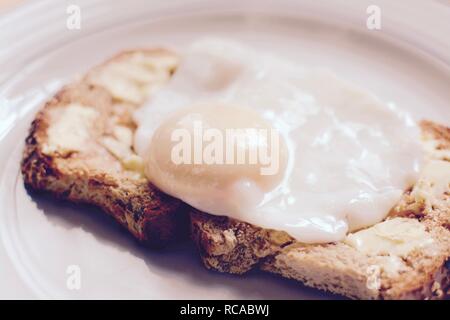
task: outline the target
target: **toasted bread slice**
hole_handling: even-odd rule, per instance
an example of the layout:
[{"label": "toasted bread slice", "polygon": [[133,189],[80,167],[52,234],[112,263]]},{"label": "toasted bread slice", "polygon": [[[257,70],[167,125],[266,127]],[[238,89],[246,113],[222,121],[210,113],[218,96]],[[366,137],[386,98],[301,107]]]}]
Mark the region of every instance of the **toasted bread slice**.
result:
[{"label": "toasted bread slice", "polygon": [[385,221],[369,228],[349,235],[344,242],[313,245],[308,245],[297,242],[285,232],[263,229],[244,222],[221,216],[214,216],[194,210],[191,211],[191,232],[206,267],[222,272],[241,274],[253,268],[258,268],[300,281],[309,286],[325,290],[352,298],[367,299],[413,299],[444,298],[449,296],[450,274],[450,129],[430,122],[422,122],[423,143],[429,157],[428,163],[424,169],[421,177],[414,187],[406,192],[400,202],[390,213]]},{"label": "toasted bread slice", "polygon": [[[97,205],[112,216],[138,239],[152,246],[161,246],[185,235],[188,223],[187,218],[190,211],[192,237],[198,246],[206,267],[220,271],[240,274],[256,267],[301,281],[307,285],[355,298],[387,299],[410,298],[442,298],[448,296],[449,281],[450,221],[449,197],[450,129],[430,122],[422,122],[424,144],[432,160],[417,185],[406,192],[402,200],[392,211],[385,222],[364,230],[367,233],[351,235],[344,242],[318,245],[306,245],[297,242],[285,232],[263,229],[244,222],[202,213],[163,193],[149,183],[142,174],[142,160],[134,153],[131,142],[135,126],[130,115],[153,90],[166,82],[177,66],[178,59],[173,53],[163,50],[136,50],[122,53],[91,71],[80,80],[64,88],[46,103],[33,122],[26,143],[22,164],[22,172],[26,186],[35,190],[48,191],[60,198]],[[356,245],[355,236],[361,236],[368,244],[365,248]],[[379,247],[370,243],[383,243]]]},{"label": "toasted bread slice", "polygon": [[178,64],[178,58],[174,53],[164,50],[136,50],[122,53],[90,71],[83,78],[64,88],[48,101],[32,123],[26,142],[21,168],[25,184],[30,189],[48,191],[58,197],[74,202],[90,203],[100,207],[112,216],[138,239],[152,246],[160,246],[186,235],[188,229],[187,206],[180,201],[164,194],[149,183],[142,174],[142,160],[133,152],[132,140],[135,127],[131,115],[134,109],[144,102],[151,91],[162,85],[168,80]]}]

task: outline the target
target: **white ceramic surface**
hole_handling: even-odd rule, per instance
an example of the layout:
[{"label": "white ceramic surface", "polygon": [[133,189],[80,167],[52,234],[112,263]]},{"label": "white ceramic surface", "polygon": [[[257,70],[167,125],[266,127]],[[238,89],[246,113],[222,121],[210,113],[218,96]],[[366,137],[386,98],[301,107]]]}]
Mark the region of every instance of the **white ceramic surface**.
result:
[{"label": "white ceramic surface", "polygon": [[[270,50],[308,65],[328,67],[344,78],[366,87],[385,101],[396,103],[413,114],[416,119],[428,118],[450,125],[450,3],[445,0],[376,1],[382,12],[382,29],[375,31],[366,29],[367,8],[373,1],[360,0],[300,1],[246,1],[242,0],[216,1],[139,1],[76,0],[70,1],[32,1],[0,18],[0,199],[0,298],[130,298],[165,299],[200,298],[211,299],[254,298],[319,299],[336,297],[306,288],[295,282],[256,272],[243,277],[218,274],[204,270],[191,244],[183,244],[165,251],[155,252],[141,247],[109,218],[92,208],[69,205],[44,196],[30,195],[24,188],[19,172],[19,165],[23,141],[32,118],[41,103],[51,96],[61,85],[116,52],[126,48],[167,45],[176,49],[203,35],[220,35],[244,41],[262,50]],[[68,30],[66,26],[68,4],[78,4],[81,8],[81,30]],[[66,271],[69,264],[81,267],[81,290],[69,290],[66,285],[67,277]]]}]

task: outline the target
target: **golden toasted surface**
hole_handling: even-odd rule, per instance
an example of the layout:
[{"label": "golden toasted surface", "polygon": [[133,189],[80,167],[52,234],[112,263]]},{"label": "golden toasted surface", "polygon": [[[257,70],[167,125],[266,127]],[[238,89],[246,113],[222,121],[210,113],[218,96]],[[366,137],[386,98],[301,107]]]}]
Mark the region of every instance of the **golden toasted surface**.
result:
[{"label": "golden toasted surface", "polygon": [[170,77],[178,63],[178,57],[169,51],[161,50],[138,50],[122,53],[103,64],[93,69],[79,81],[65,87],[46,103],[32,123],[26,142],[22,163],[22,172],[26,186],[35,190],[48,191],[60,198],[75,202],[82,202],[97,205],[112,216],[138,239],[152,246],[160,246],[179,238],[183,238],[187,233],[187,219],[186,206],[180,201],[164,194],[149,183],[142,175],[142,162],[133,151],[132,139],[135,128],[131,114],[146,98],[157,87],[164,84]]},{"label": "golden toasted surface", "polygon": [[[399,203],[390,213],[386,221],[372,227],[349,236],[344,242],[315,245],[307,245],[297,242],[284,232],[263,229],[250,224],[225,217],[214,216],[191,209],[191,236],[197,245],[202,259],[206,267],[222,272],[241,274],[254,268],[258,268],[300,281],[309,286],[339,294],[352,298],[367,299],[415,299],[444,298],[449,296],[450,280],[450,222],[450,128],[424,120],[421,124],[423,135],[423,143],[430,161],[416,185],[411,190],[407,190]],[[362,242],[362,246],[355,245]]]}]

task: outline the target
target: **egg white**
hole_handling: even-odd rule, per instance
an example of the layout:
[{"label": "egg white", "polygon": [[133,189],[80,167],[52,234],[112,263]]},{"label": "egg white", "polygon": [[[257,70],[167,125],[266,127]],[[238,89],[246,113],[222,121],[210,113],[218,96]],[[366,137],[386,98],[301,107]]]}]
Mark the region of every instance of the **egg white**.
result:
[{"label": "egg white", "polygon": [[[400,198],[404,190],[414,183],[421,167],[422,155],[418,128],[409,115],[390,104],[385,104],[371,94],[340,79],[331,72],[319,69],[307,69],[298,64],[259,52],[230,41],[209,39],[195,42],[183,53],[180,66],[168,85],[155,94],[134,116],[138,126],[135,136],[134,147],[141,156],[145,156],[154,133],[165,120],[179,110],[198,104],[219,103],[241,106],[254,109],[283,135],[289,150],[289,160],[282,182],[275,188],[264,195],[264,200],[254,207],[223,213],[224,203],[208,201],[212,192],[222,192],[197,185],[203,196],[194,198],[182,191],[171,190],[172,195],[210,214],[222,214],[263,227],[285,231],[300,241],[307,243],[322,243],[342,240],[347,232],[375,224],[383,219]],[[239,203],[240,199],[227,199]]]}]

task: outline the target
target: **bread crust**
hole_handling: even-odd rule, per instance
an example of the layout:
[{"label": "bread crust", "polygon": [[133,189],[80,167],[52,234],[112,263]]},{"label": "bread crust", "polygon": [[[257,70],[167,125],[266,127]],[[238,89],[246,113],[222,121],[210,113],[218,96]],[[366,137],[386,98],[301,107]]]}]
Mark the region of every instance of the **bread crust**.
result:
[{"label": "bread crust", "polygon": [[[24,182],[27,188],[37,191],[49,192],[56,197],[70,201],[92,204],[101,208],[127,229],[140,241],[150,246],[160,247],[187,236],[188,227],[187,206],[180,201],[163,193],[142,177],[124,169],[119,160],[98,143],[98,139],[110,135],[111,119],[115,117],[113,126],[118,123],[123,127],[134,131],[134,125],[129,115],[137,105],[115,98],[107,88],[97,84],[92,80],[94,76],[115,62],[135,58],[137,54],[152,59],[156,56],[175,56],[170,51],[159,50],[141,50],[124,52],[93,69],[82,79],[61,89],[52,99],[48,101],[38,113],[31,125],[25,145],[21,167]],[[88,138],[85,144],[93,146],[80,150],[62,150],[57,147],[48,152],[50,126],[57,126],[62,120],[57,116],[73,104],[85,106],[96,112],[95,125],[86,129]],[[121,107],[121,113],[117,114],[113,109]],[[67,131],[67,135],[73,134]]]},{"label": "bread crust", "polygon": [[[392,257],[384,255],[365,254],[344,242],[313,245],[304,244],[297,242],[285,232],[264,229],[241,221],[221,216],[215,216],[192,209],[190,214],[191,218],[191,237],[197,246],[205,267],[221,272],[242,274],[254,268],[258,268],[289,278],[298,280],[309,286],[357,299],[443,299],[449,297],[450,281],[450,223],[450,188],[434,199],[418,199],[412,190],[407,190],[398,205],[392,210],[387,219],[392,219],[401,217],[420,221],[433,239],[433,246],[415,250],[406,256],[395,260],[398,265],[391,271]],[[431,143],[432,147],[427,150],[429,158],[450,161],[447,156],[450,149],[450,128],[428,121],[422,121],[421,126],[425,145]]]}]

